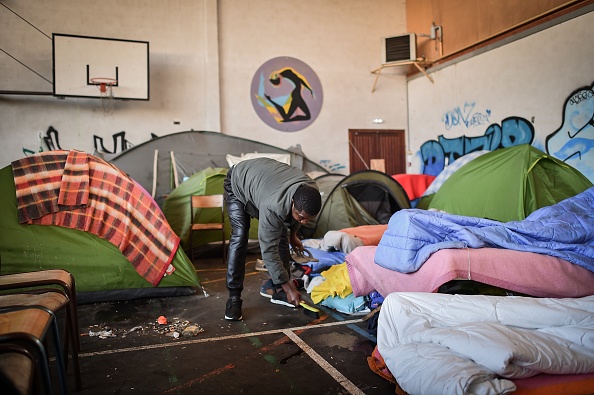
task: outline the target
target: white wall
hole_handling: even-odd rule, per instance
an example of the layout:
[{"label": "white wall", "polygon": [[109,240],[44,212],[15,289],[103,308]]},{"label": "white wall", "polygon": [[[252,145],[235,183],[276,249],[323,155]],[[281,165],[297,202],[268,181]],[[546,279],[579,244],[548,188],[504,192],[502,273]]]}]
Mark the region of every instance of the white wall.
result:
[{"label": "white wall", "polygon": [[[380,128],[405,130],[407,119],[405,76],[392,69],[381,77],[375,92],[371,92],[375,75],[370,73],[381,64],[380,37],[406,32],[404,0],[375,0],[371,1],[351,0],[313,0],[291,1],[249,0],[249,7],[239,5],[243,2],[219,0],[222,130],[226,133],[261,141],[284,148],[300,143],[306,155],[318,163],[344,166],[341,172],[348,173],[348,128],[375,128],[372,119],[380,117],[386,121]],[[278,131],[264,124],[253,110],[249,95],[253,75],[264,62],[277,56],[290,56],[305,62],[314,70],[321,82],[324,96],[321,114],[307,129],[290,133]]]},{"label": "white wall", "polygon": [[[161,135],[190,129],[220,131],[218,73],[217,16],[216,0],[123,1],[107,0],[99,2],[91,0],[28,1],[6,0],[4,4],[50,37],[54,33],[133,40],[148,41],[150,46],[150,101],[115,101],[113,113],[105,115],[99,99],[66,98],[62,100],[49,96],[0,95],[0,167],[23,156],[23,148],[37,150],[40,145],[39,132],[45,133],[50,125],[59,131],[60,146],[65,149],[78,149],[93,153],[93,135],[104,137],[107,149],[114,149],[112,135],[125,130],[127,140],[136,145],[150,139],[151,133]],[[0,46],[51,81],[52,77],[52,41],[4,8],[0,7]],[[0,52],[0,90],[31,91],[52,91],[52,85]],[[174,125],[172,120],[181,120],[181,125]]]},{"label": "white wall", "polygon": [[[0,168],[25,155],[22,149],[39,150],[39,135],[52,126],[59,131],[60,147],[94,152],[93,135],[103,137],[107,149],[113,149],[112,135],[122,131],[129,142],[136,145],[149,139],[151,133],[162,135],[185,130],[208,130],[260,141],[284,148],[299,144],[310,159],[348,172],[348,128],[376,128],[371,119],[380,117],[386,120],[382,128],[407,129],[406,78],[396,70],[382,73],[375,93],[371,92],[375,75],[369,72],[378,67],[381,59],[380,36],[405,33],[405,0],[306,0],[298,2],[283,0],[171,0],[165,1],[135,0],[125,1],[107,0],[100,2],[89,0],[3,0],[4,4],[50,37],[53,32],[76,35],[146,41],[150,42],[150,101],[116,101],[113,113],[105,115],[99,100],[74,98],[58,99],[50,96],[0,95]],[[312,125],[302,131],[289,133],[277,131],[264,124],[253,110],[249,96],[251,80],[255,71],[266,61],[277,56],[291,56],[308,64],[316,73],[323,87],[324,103],[320,114]],[[52,76],[51,40],[6,9],[0,6],[0,47],[49,80]],[[51,85],[0,51],[0,91],[52,91]]]},{"label": "white wall", "polygon": [[[594,23],[594,12],[590,12],[503,46],[431,73],[434,83],[421,76],[410,81],[408,85],[410,141],[414,156],[410,173],[431,173],[456,157],[484,147],[486,130],[498,128],[507,117],[514,121],[503,127],[503,140],[495,139],[486,149],[490,150],[517,143],[527,137],[530,133],[523,134],[522,138],[511,141],[506,136],[519,137],[518,130],[507,127],[517,125],[516,121],[525,126],[531,123],[533,130],[531,144],[564,160],[568,153],[581,152],[566,161],[594,181],[594,108],[594,93],[592,89],[594,81],[594,37],[591,33],[591,27]],[[436,166],[426,166],[422,161],[430,158],[437,159]],[[584,98],[577,105],[571,100],[577,90],[581,90],[577,97]],[[572,136],[583,128],[573,139],[567,137],[569,129]],[[551,140],[546,148],[547,137],[555,135]],[[440,155],[445,159],[442,164]]]}]

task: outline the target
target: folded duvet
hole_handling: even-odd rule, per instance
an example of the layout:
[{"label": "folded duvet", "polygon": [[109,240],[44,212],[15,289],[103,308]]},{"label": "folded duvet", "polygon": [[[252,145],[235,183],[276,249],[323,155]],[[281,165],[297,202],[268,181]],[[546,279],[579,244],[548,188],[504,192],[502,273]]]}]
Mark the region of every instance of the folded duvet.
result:
[{"label": "folded duvet", "polygon": [[515,390],[515,385],[509,379],[528,378],[542,373],[553,374],[582,374],[594,372],[594,296],[574,299],[566,299],[454,295],[419,293],[392,293],[385,300],[380,313],[377,339],[378,349],[390,371],[404,391],[411,395],[450,394],[505,394]]},{"label": "folded duvet", "polygon": [[522,221],[501,222],[487,219],[462,216],[445,213],[415,209],[401,210],[393,214],[377,248],[375,262],[385,268],[405,273],[415,272],[436,251],[447,248],[478,248],[487,247],[500,248],[544,254],[560,258],[583,267],[594,272],[594,186],[581,193],[553,205],[535,211]]}]

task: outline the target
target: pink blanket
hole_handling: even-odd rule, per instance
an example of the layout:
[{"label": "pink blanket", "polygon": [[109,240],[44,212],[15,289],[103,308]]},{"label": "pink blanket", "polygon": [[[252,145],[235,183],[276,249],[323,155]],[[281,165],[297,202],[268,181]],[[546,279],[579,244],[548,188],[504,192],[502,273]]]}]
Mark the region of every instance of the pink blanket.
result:
[{"label": "pink blanket", "polygon": [[567,297],[581,297],[594,294],[594,273],[559,258],[534,253],[492,248],[470,249],[443,249],[433,254],[418,271],[406,274],[386,269],[374,263],[376,246],[359,246],[345,258],[354,296],[363,296],[377,290],[384,297],[393,292],[436,292],[439,287],[452,279],[468,279],[532,296],[560,298]]}]

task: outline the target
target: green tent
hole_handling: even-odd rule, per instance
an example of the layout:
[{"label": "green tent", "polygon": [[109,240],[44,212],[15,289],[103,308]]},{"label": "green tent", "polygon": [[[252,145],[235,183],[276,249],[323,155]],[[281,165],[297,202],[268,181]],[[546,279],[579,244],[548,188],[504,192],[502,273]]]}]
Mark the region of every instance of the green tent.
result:
[{"label": "green tent", "polygon": [[329,231],[365,225],[387,224],[393,213],[401,209],[410,208],[410,202],[404,189],[395,179],[382,172],[371,170],[362,170],[346,176],[328,175],[323,175],[315,179],[322,194],[323,203],[320,212],[314,222],[302,228],[303,237],[322,238]]},{"label": "green tent", "polygon": [[[190,214],[190,199],[191,195],[202,195],[223,194],[223,183],[229,168],[209,168],[196,172],[172,191],[163,202],[163,212],[172,229],[181,238],[181,244],[184,249],[188,250],[190,245],[189,233],[189,229],[191,221]],[[204,231],[194,235],[193,243],[194,247],[217,241],[220,241],[220,231]],[[195,219],[199,222],[220,222],[220,211],[216,210],[203,209],[195,211]],[[257,220],[253,219],[251,224],[250,233],[250,238],[257,238]],[[225,216],[225,228],[226,240],[229,240],[230,226],[227,216]]]},{"label": "green tent", "polygon": [[[320,175],[313,180],[315,180],[320,192],[322,204],[322,209],[324,206],[326,201],[329,197],[337,184],[344,179],[347,175],[330,173],[328,174]],[[300,231],[301,236],[305,238],[311,238],[313,234],[319,219],[321,215],[319,215],[311,220],[306,224],[301,226]]]},{"label": "green tent", "polygon": [[75,278],[79,301],[83,303],[110,300],[126,300],[141,297],[170,296],[194,293],[199,283],[194,267],[182,249],[178,248],[172,263],[176,270],[170,275],[163,277],[158,286],[154,287],[136,272],[133,266],[119,250],[116,246],[101,238],[92,234],[78,230],[56,226],[34,225],[22,225],[18,223],[16,195],[11,165],[0,170],[0,241],[0,275],[58,268],[70,271]]},{"label": "green tent", "polygon": [[422,198],[416,208],[442,210],[454,214],[492,219],[504,222],[523,219],[538,208],[555,204],[579,193],[592,186],[591,182],[576,169],[530,145],[526,144],[497,150],[483,155],[462,166],[446,180],[436,193]]}]

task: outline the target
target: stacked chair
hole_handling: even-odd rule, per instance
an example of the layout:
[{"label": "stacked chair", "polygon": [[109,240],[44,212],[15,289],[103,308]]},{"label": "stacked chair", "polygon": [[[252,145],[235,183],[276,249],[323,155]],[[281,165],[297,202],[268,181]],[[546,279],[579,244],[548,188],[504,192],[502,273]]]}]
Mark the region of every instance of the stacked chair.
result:
[{"label": "stacked chair", "polygon": [[[68,271],[60,269],[5,275],[0,275],[0,384],[7,394],[26,394],[38,392],[52,394],[56,386],[52,380],[47,347],[50,336],[53,342],[56,357],[57,375],[61,393],[67,393],[66,374],[70,350],[75,372],[75,389],[82,389],[82,382],[78,355],[80,348],[75,282],[73,277]],[[61,337],[55,314],[62,309],[65,313],[65,327]]]},{"label": "stacked chair", "polygon": [[[204,231],[220,230],[221,234],[222,252],[223,264],[226,264],[225,249],[225,219],[224,198],[223,194],[217,194],[213,195],[191,195],[190,202],[190,214],[191,218],[190,235],[190,259],[193,260],[194,256],[193,249],[193,232]],[[199,210],[212,210],[211,214],[215,214],[214,217],[221,216],[212,222],[202,222],[198,221],[199,216],[195,213]],[[219,214],[215,212],[221,212]]]}]

